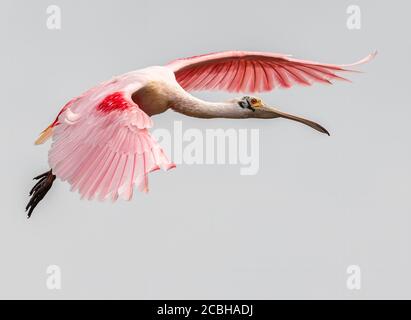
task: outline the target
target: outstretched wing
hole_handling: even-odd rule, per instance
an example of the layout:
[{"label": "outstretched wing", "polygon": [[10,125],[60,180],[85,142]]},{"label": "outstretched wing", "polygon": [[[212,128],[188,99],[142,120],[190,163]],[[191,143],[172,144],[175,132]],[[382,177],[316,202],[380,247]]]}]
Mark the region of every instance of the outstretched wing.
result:
[{"label": "outstretched wing", "polygon": [[225,52],[213,53],[172,61],[166,66],[173,70],[180,85],[187,90],[223,90],[231,92],[259,92],[270,91],[277,87],[288,88],[295,84],[306,85],[310,85],[315,82],[328,83],[335,79],[342,80],[347,80],[336,74],[342,71],[351,71],[344,68],[364,63],[372,59],[376,53],[370,55],[354,64],[348,65],[340,65],[326,64],[309,61],[294,59],[287,55],[259,52],[231,51]]},{"label": "outstretched wing", "polygon": [[101,200],[109,198],[116,200],[119,196],[127,200],[132,198],[134,184],[138,185],[140,191],[148,192],[148,173],[161,168],[168,170],[175,166],[167,157],[161,148],[148,131],[152,124],[151,118],[147,116],[131,98],[132,93],[137,88],[129,88],[114,92],[115,86],[105,84],[96,90],[91,91],[69,103],[61,112],[53,129],[53,141],[49,154],[49,162],[54,174],[63,180],[67,180],[72,186],[72,190],[78,190],[82,197],[90,199],[97,197]]}]

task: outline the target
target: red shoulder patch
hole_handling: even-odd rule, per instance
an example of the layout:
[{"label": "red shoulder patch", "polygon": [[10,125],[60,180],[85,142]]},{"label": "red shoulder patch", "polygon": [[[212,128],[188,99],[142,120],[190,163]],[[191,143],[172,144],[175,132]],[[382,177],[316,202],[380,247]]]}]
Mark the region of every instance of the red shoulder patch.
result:
[{"label": "red shoulder patch", "polygon": [[108,113],[114,111],[118,111],[116,110],[122,111],[128,109],[130,106],[129,102],[125,99],[123,93],[121,92],[116,92],[114,93],[109,95],[104,98],[97,106],[97,110]]}]

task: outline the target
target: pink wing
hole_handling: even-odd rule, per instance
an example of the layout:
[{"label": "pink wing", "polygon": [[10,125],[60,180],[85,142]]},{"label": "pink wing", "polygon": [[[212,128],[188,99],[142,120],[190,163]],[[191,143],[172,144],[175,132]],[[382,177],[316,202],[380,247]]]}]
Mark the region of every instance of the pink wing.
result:
[{"label": "pink wing", "polygon": [[131,93],[136,90],[113,91],[115,84],[103,84],[101,88],[91,91],[69,103],[62,111],[58,118],[58,123],[53,130],[53,142],[49,154],[49,163],[55,174],[63,180],[67,180],[72,186],[72,190],[78,190],[82,197],[91,199],[97,196],[101,201],[110,198],[115,201],[119,196],[127,200],[132,198],[134,184],[138,185],[140,191],[148,192],[148,173],[161,168],[167,170],[175,166],[167,157],[159,145],[151,136],[147,129],[152,126],[152,120],[131,100]]},{"label": "pink wing", "polygon": [[353,66],[367,62],[373,58],[376,53],[370,55],[358,62],[350,65],[334,65],[294,59],[286,55],[260,52],[231,51],[214,53],[175,60],[166,65],[175,72],[176,78],[180,85],[187,90],[225,90],[231,92],[258,92],[269,91],[277,87],[288,88],[295,84],[306,85],[310,85],[315,82],[328,83],[335,79],[342,80],[347,80],[337,75],[338,72],[345,71],[351,71],[344,68]]}]

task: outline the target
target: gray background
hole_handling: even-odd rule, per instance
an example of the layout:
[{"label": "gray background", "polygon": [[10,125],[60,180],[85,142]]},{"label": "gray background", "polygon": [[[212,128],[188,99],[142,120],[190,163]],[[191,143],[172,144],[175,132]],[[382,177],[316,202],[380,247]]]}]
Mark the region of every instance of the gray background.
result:
[{"label": "gray background", "polygon": [[[2,140],[0,242],[0,298],[134,298],[141,299],[170,298],[180,299],[215,298],[271,299],[276,298],[411,298],[410,188],[411,170],[409,84],[411,46],[406,34],[410,28],[409,7],[407,1],[251,1],[13,1],[0,3],[1,69],[1,134]],[[284,120],[261,121],[203,120],[189,118],[170,112],[155,118],[156,127],[171,128],[173,119],[182,120],[184,128],[260,128],[260,172],[254,176],[240,176],[238,165],[181,166],[168,173],[160,172],[150,175],[151,191],[148,197],[137,193],[132,202],[105,203],[80,201],[78,193],[70,193],[68,184],[57,182],[30,220],[25,219],[24,209],[33,176],[47,170],[47,145],[35,147],[33,141],[67,101],[97,83],[117,74],[147,66],[163,64],[175,58],[228,49],[270,51],[292,54],[296,57],[332,63],[350,63],[377,49],[380,55],[371,63],[360,68],[366,73],[349,75],[353,83],[338,82],[333,86],[296,87],[259,96],[286,111],[306,116],[323,124],[333,134],[330,138],[303,126]],[[352,292],[346,288],[346,267],[352,264],[360,265],[362,273],[362,290]],[[363,29],[351,32],[346,26],[346,10],[349,4],[361,5]],[[62,271],[62,291],[51,291],[46,288],[46,266],[58,264]],[[46,28],[46,9],[52,3],[62,8],[62,30],[53,32]],[[215,100],[233,97],[224,93],[198,93],[200,97]]]}]

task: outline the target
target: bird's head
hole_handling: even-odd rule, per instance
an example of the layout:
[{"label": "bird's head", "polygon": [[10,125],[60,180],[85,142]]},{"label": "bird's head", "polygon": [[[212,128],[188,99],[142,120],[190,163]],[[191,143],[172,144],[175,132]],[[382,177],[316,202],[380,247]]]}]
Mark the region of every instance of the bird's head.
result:
[{"label": "bird's head", "polygon": [[249,109],[253,111],[256,111],[254,110],[263,106],[263,103],[261,99],[256,97],[249,96],[245,96],[238,100],[238,102],[239,106],[243,108]]},{"label": "bird's head", "polygon": [[275,109],[265,104],[260,98],[252,96],[244,96],[244,97],[237,99],[237,103],[243,110],[244,108],[245,115],[246,117],[253,118],[272,118],[276,117]]},{"label": "bird's head", "polygon": [[310,120],[282,112],[275,108],[267,105],[260,98],[249,96],[245,96],[236,100],[237,104],[245,111],[242,111],[243,117],[248,118],[257,118],[264,119],[279,118],[283,118],[299,122],[311,127],[316,130],[323,133],[329,135],[329,132],[323,127],[317,123]]}]

